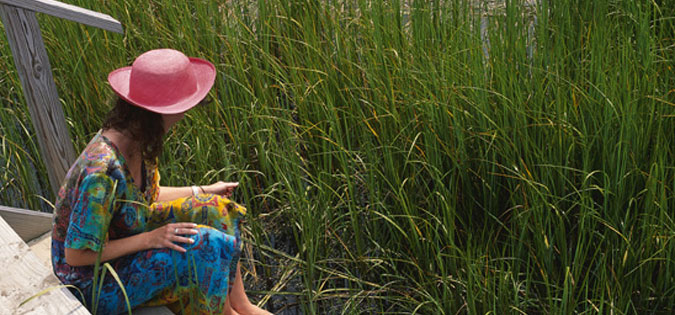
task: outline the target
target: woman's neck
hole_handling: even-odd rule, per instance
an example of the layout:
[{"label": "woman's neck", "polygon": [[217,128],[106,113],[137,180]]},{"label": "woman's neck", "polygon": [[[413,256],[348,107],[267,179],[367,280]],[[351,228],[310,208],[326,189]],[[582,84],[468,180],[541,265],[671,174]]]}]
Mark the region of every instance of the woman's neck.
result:
[{"label": "woman's neck", "polygon": [[140,161],[141,156],[140,149],[140,145],[130,137],[123,132],[116,129],[110,128],[102,131],[102,135],[114,143],[116,147],[120,150],[124,157],[127,162]]}]

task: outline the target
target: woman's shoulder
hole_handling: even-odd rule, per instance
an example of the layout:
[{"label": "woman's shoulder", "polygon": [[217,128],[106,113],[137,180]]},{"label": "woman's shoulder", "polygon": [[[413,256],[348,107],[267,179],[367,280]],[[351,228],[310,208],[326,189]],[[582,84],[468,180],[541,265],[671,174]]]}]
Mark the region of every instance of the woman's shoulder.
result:
[{"label": "woman's shoulder", "polygon": [[112,171],[120,169],[121,167],[117,150],[113,146],[108,140],[101,136],[99,131],[99,133],[95,135],[82,152],[77,162],[85,174],[96,173],[109,173]]},{"label": "woman's shoulder", "polygon": [[115,149],[106,143],[98,132],[86,146],[69,170],[60,189],[56,202],[57,210],[63,207],[67,208],[74,203],[78,193],[83,183],[91,183],[97,181],[110,181],[124,177]]}]

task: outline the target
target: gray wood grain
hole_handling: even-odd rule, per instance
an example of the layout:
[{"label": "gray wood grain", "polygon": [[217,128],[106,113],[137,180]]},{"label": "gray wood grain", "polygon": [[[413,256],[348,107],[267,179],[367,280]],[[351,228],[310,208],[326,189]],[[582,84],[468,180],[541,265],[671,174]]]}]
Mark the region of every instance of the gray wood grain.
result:
[{"label": "gray wood grain", "polygon": [[[28,243],[32,253],[44,264],[51,267],[51,233],[47,233],[38,238]],[[154,306],[152,307],[139,307],[131,311],[133,315],[175,315],[168,307],[162,306]]]},{"label": "gray wood grain", "polygon": [[0,4],[2,3],[36,12],[44,13],[50,15],[88,25],[107,30],[119,33],[123,33],[123,28],[120,22],[108,15],[86,9],[57,1],[51,0],[0,0]]},{"label": "gray wood grain", "polygon": [[[33,256],[44,266],[51,271],[51,238],[52,218],[51,214],[24,209],[0,206],[0,219],[4,219],[9,226],[20,236],[23,241],[27,243]],[[140,307],[133,310],[131,314],[138,315],[173,315],[170,309],[164,306],[156,306],[152,307]],[[0,227],[0,238],[4,238],[8,232],[3,232]],[[0,290],[5,286],[3,278],[0,278]],[[49,281],[54,285],[59,285],[58,280],[52,279]],[[5,306],[0,299],[0,311]],[[0,255],[0,264],[4,263],[4,258]],[[24,311],[22,307],[16,311]],[[20,249],[17,254],[21,253],[23,249]],[[29,236],[24,237],[22,233]],[[41,233],[38,231],[47,231]],[[4,246],[1,242],[0,246]],[[32,284],[27,285],[32,286]]]},{"label": "gray wood grain", "polygon": [[70,166],[76,157],[63,113],[54,81],[49,60],[44,45],[37,19],[34,12],[11,6],[0,4],[0,14],[13,55],[18,74],[23,87],[24,94],[37,136],[43,159],[45,163],[52,191],[56,194]]},{"label": "gray wood grain", "polygon": [[53,218],[52,214],[30,210],[8,207],[4,206],[0,206],[0,215],[12,228],[20,237],[24,242],[28,242],[48,232],[52,229],[52,224]]},{"label": "gray wood grain", "polygon": [[54,289],[28,302],[24,306],[19,306],[20,303],[46,289],[57,287],[60,283],[53,273],[51,266],[47,266],[40,261],[5,221],[0,216],[0,265],[3,269],[0,281],[0,312],[7,312],[7,314],[90,314],[82,304],[65,288]]}]

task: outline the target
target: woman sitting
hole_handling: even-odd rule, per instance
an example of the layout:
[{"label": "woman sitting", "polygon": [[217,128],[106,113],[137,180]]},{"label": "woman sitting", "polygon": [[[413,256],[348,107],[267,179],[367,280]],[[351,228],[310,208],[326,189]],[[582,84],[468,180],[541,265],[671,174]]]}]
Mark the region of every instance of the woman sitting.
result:
[{"label": "woman sitting", "polygon": [[52,262],[55,273],[62,282],[77,287],[80,291],[75,293],[90,310],[99,314],[117,314],[128,310],[123,290],[108,272],[102,282],[96,283],[94,266],[97,261],[110,263],[121,280],[131,308],[143,305],[171,305],[174,310],[190,313],[270,314],[248,302],[238,264],[242,246],[240,235],[240,223],[246,212],[245,208],[228,199],[237,183],[218,182],[207,186],[177,187],[160,187],[157,163],[163,144],[163,137],[174,124],[181,120],[186,112],[204,99],[214,83],[216,72],[211,62],[196,58],[189,58],[179,51],[159,48],[140,55],[131,66],[118,69],[109,74],[108,81],[119,99],[107,116],[102,129],[92,139],[68,172],[57,199],[52,239]]}]

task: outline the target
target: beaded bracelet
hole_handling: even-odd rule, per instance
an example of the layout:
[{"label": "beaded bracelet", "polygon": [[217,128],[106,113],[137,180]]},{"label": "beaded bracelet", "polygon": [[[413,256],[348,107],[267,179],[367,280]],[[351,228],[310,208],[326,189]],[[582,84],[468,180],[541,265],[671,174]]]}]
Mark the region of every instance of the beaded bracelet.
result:
[{"label": "beaded bracelet", "polygon": [[199,190],[198,187],[193,185],[194,186],[191,186],[193,196],[197,196],[199,194]]}]

